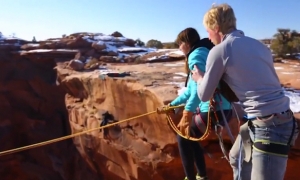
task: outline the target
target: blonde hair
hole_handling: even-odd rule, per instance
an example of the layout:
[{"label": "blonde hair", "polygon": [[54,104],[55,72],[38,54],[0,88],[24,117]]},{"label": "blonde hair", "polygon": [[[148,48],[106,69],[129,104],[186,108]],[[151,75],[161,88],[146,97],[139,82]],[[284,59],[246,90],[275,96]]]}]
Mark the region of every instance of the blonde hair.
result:
[{"label": "blonde hair", "polygon": [[217,5],[213,4],[211,8],[205,13],[203,20],[203,25],[207,28],[213,30],[215,30],[218,26],[220,32],[224,35],[228,33],[229,33],[230,30],[235,29],[236,29],[236,18],[234,12],[234,11],[231,6],[225,3],[223,4]]}]

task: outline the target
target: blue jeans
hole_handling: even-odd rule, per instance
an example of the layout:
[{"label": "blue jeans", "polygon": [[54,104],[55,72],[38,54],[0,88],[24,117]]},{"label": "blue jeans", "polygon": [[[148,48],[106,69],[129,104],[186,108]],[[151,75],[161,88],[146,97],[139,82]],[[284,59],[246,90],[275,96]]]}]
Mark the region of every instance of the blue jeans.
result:
[{"label": "blue jeans", "polygon": [[[252,148],[252,158],[250,162],[243,161],[242,163],[241,180],[283,180],[285,174],[287,163],[288,157],[286,156],[274,155],[269,153],[265,153]],[[273,122],[273,124],[268,126],[258,126],[253,123],[253,126],[249,126],[249,131],[252,142],[259,140],[268,140],[272,142],[281,143],[287,144],[292,134],[291,146],[293,145],[298,136],[298,130],[297,123],[293,119],[293,112],[288,112],[284,114],[280,114],[276,116],[272,116],[266,119],[259,119],[265,121]],[[239,157],[240,143],[241,143],[239,134],[230,152],[230,163],[233,169],[233,179],[238,180],[238,169],[239,165],[238,163]],[[244,158],[244,152],[242,149],[242,161]],[[292,136],[293,127],[296,128]],[[276,123],[280,121],[284,123]]]}]

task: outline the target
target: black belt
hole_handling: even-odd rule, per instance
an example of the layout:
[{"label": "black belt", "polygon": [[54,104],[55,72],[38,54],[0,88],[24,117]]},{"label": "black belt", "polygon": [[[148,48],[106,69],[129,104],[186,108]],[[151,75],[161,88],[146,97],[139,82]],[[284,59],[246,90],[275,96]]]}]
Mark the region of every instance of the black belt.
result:
[{"label": "black belt", "polygon": [[288,110],[278,113],[274,113],[269,115],[263,116],[258,116],[256,117],[250,118],[247,120],[254,120],[258,118],[261,119],[265,119],[277,114],[283,114],[287,113],[291,111],[289,108]]}]

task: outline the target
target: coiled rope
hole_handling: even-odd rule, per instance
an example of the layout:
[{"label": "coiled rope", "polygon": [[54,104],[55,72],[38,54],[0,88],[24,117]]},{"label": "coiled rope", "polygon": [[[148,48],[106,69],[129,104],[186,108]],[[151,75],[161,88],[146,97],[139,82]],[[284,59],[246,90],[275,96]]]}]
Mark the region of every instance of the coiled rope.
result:
[{"label": "coiled rope", "polygon": [[[210,106],[208,112],[208,117],[206,129],[204,133],[201,137],[197,138],[189,136],[189,137],[186,136],[181,133],[181,132],[174,123],[174,122],[171,117],[171,113],[175,106],[167,106],[157,110],[158,112],[158,114],[166,114],[167,118],[168,121],[173,130],[180,136],[186,139],[193,141],[202,141],[204,140],[210,135],[212,122],[211,114],[212,108],[213,110],[214,114],[216,117],[217,118],[216,112],[213,108],[214,107],[214,103],[212,99],[210,101]],[[217,120],[218,122],[218,119]]]}]

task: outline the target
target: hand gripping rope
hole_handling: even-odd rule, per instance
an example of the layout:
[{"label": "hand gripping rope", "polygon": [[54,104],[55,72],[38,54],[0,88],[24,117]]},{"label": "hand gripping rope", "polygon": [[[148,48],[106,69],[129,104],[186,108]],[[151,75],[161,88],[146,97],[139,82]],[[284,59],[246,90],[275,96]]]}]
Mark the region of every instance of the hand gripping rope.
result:
[{"label": "hand gripping rope", "polygon": [[[214,110],[214,114],[216,117],[217,121],[218,121],[217,117],[216,112],[212,107],[213,107],[213,102],[214,101],[210,100],[210,107],[208,112],[208,116],[207,125],[205,132],[200,138],[188,137],[182,134],[179,130],[174,123],[174,122],[171,117],[172,110],[173,110],[175,106],[168,106],[160,108],[157,109],[157,113],[160,114],[166,114],[167,118],[168,121],[173,130],[180,136],[186,139],[193,141],[202,141],[206,139],[209,136],[211,131],[211,127],[212,121],[210,113],[212,109]],[[185,105],[181,105],[182,108]]]}]

